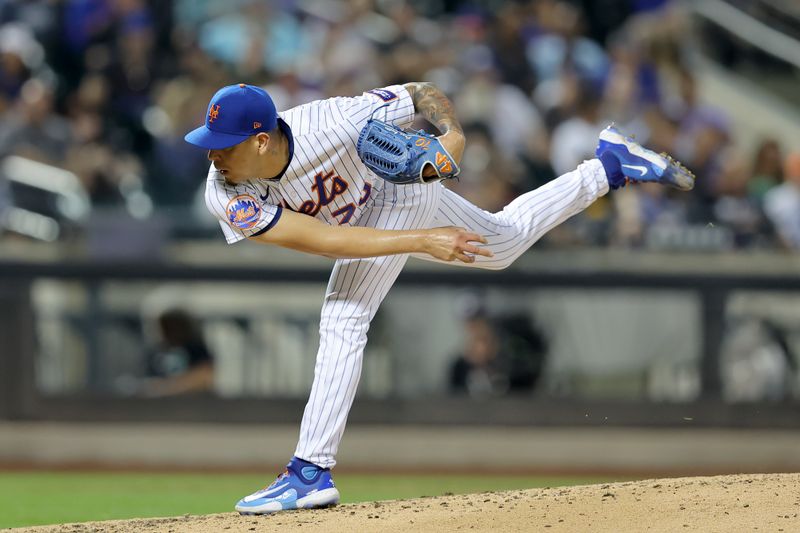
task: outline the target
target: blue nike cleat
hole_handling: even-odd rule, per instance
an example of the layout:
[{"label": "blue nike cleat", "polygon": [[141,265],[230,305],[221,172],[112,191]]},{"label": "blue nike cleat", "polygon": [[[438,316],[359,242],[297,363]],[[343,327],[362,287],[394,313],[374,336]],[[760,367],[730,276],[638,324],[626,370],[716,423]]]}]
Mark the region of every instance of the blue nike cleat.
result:
[{"label": "blue nike cleat", "polygon": [[630,137],[626,137],[612,125],[604,129],[599,136],[599,142],[595,153],[602,163],[606,171],[611,188],[616,189],[629,183],[654,182],[670,186],[677,189],[687,191],[694,187],[695,175],[681,164],[666,154],[658,154],[641,146]]},{"label": "blue nike cleat", "polygon": [[325,469],[294,456],[287,466],[287,470],[282,474],[269,486],[241,499],[235,506],[235,510],[243,515],[266,514],[284,510],[325,507],[334,505],[339,502],[340,496],[331,476],[330,469]]}]

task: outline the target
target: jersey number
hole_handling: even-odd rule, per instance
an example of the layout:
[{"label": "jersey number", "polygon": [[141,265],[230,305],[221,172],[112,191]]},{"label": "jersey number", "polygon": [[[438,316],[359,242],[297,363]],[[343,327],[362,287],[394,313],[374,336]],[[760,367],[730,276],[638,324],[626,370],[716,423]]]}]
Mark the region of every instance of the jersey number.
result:
[{"label": "jersey number", "polygon": [[[355,213],[356,209],[356,204],[350,203],[345,206],[333,212],[332,215],[336,217],[343,216],[339,220],[339,225],[347,224]],[[369,199],[371,192],[371,184],[365,183],[362,195],[358,202],[358,206],[363,205]]]}]

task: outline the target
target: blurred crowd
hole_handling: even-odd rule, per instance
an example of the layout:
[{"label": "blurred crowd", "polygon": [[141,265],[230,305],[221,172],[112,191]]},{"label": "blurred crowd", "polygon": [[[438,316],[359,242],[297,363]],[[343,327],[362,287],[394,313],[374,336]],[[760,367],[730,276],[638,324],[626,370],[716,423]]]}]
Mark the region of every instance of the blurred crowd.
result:
[{"label": "blurred crowd", "polygon": [[[157,214],[192,227],[210,219],[202,212],[201,193],[208,166],[204,154],[183,142],[184,133],[202,122],[208,99],[218,87],[241,81],[265,86],[281,110],[325,96],[358,94],[373,87],[422,80],[434,82],[451,97],[468,138],[461,179],[448,185],[484,209],[497,210],[519,193],[537,187],[592,157],[598,132],[612,120],[648,147],[675,155],[698,175],[696,192],[678,195],[658,186],[632,186],[600,200],[584,213],[545,236],[544,246],[604,245],[658,249],[800,248],[800,155],[788,139],[763,139],[752,154],[741,150],[726,111],[701,103],[687,49],[685,15],[670,0],[621,0],[413,1],[385,0],[0,0],[0,159],[14,154],[73,172],[87,192],[92,209],[117,209],[139,219]],[[23,188],[0,174],[0,220],[24,200]],[[206,235],[217,237],[212,223]],[[6,239],[15,232],[0,229]]]}]

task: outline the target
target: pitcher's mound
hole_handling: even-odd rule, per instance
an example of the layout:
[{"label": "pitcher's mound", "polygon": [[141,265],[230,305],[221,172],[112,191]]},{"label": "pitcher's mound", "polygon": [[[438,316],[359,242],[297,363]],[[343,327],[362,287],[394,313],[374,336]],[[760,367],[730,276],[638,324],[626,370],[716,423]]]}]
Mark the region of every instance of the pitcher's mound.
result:
[{"label": "pitcher's mound", "polygon": [[788,532],[800,531],[800,474],[761,474],[665,479],[595,485],[472,494],[342,505],[331,509],[293,511],[264,516],[242,516],[232,513],[214,515],[85,523],[10,530],[16,533],[228,533],[263,531],[338,532],[349,533],[371,531],[467,531],[502,532],[523,531],[571,532],[581,531],[604,532],[637,531],[668,532],[694,531],[711,532],[752,531]]}]

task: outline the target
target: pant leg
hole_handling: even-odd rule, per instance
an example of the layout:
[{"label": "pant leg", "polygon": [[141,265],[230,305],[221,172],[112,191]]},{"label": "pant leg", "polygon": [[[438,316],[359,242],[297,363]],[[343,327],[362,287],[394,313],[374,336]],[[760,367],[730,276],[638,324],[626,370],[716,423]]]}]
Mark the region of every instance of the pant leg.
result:
[{"label": "pant leg", "polygon": [[[359,381],[369,325],[379,306],[399,274],[409,255],[405,254],[363,259],[336,260],[327,289],[320,320],[320,344],[316,361],[313,385],[304,413],[295,456],[324,467],[333,467],[338,449]],[[373,201],[355,225],[387,229],[416,229],[430,226],[441,196],[442,188],[423,185],[394,186],[384,181],[373,189]]]},{"label": "pant leg", "polygon": [[[499,212],[491,213],[481,209],[452,191],[443,188],[442,197],[435,216],[430,227],[454,225],[464,227],[486,237],[488,243],[485,247],[491,249],[494,254],[492,258],[477,256],[474,263],[453,262],[448,264],[498,270],[508,266],[548,231],[586,208],[599,197],[607,193],[609,188],[605,172],[599,160],[595,159],[580,164],[577,169],[515,199]],[[417,258],[441,262],[426,254],[413,254]]]}]

